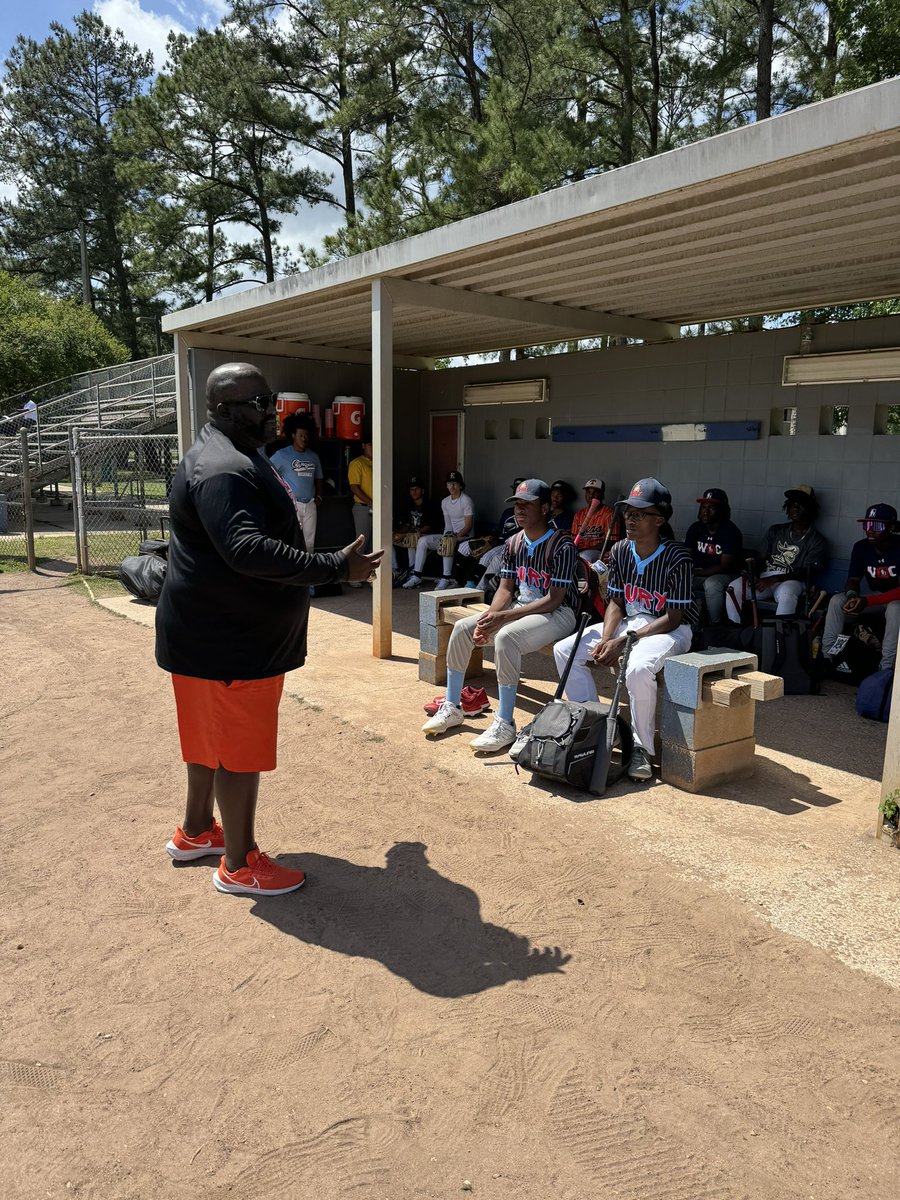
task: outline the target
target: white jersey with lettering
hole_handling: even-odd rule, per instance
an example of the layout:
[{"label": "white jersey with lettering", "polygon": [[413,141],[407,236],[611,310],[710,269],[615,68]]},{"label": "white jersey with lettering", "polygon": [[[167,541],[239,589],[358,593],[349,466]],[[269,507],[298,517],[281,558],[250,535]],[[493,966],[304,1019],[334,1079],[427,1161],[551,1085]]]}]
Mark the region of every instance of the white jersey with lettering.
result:
[{"label": "white jersey with lettering", "polygon": [[692,593],[692,561],[690,553],[683,544],[672,541],[663,541],[654,553],[642,561],[638,556],[632,541],[624,539],[614,546],[610,556],[608,578],[609,595],[623,605],[627,616],[645,614],[657,619],[668,609],[681,609],[686,624],[694,623],[697,613],[697,606]]}]

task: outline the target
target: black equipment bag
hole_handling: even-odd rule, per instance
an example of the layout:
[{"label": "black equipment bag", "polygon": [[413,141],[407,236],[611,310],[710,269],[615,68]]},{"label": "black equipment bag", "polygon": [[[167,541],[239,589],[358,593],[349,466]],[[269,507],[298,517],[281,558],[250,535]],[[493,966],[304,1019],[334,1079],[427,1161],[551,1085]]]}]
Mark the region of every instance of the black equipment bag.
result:
[{"label": "black equipment bag", "polygon": [[167,564],[164,559],[154,554],[148,554],[125,558],[119,568],[119,579],[125,589],[138,599],[156,603],[161,593],[166,574]]},{"label": "black equipment bag", "polygon": [[[633,634],[628,636],[612,701],[609,707],[599,703],[576,703],[562,698],[572,662],[589,619],[584,612],[579,620],[571,654],[554,697],[520,733],[510,753],[518,768],[525,768],[546,779],[601,796],[607,787],[619,780],[627,768],[633,748],[633,739],[630,727],[618,714],[619,699],[623,688],[628,657],[633,641]],[[613,764],[613,753],[617,753],[620,760]]]},{"label": "black equipment bag", "polygon": [[139,555],[151,555],[166,561],[168,556],[169,546],[168,540],[155,538],[145,538],[139,544]]},{"label": "black equipment bag", "polygon": [[820,687],[819,675],[812,651],[811,623],[805,617],[777,617],[770,621],[764,621],[761,626],[762,639],[759,654],[759,669],[764,672],[780,676],[784,679],[784,690],[786,695],[818,694]]},{"label": "black equipment bag", "polygon": [[890,718],[894,670],[890,668],[878,670],[862,681],[858,688],[856,700],[856,712],[862,717],[887,723]]}]

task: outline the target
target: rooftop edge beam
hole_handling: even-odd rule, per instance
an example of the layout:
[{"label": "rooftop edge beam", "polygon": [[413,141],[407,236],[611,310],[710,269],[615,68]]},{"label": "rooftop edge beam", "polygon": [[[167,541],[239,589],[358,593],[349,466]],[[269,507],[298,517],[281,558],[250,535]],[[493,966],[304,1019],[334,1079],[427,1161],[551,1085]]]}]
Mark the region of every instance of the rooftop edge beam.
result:
[{"label": "rooftop edge beam", "polygon": [[[372,364],[372,354],[368,351],[343,347],[244,337],[227,334],[214,334],[191,330],[181,330],[177,332],[183,345],[193,348],[240,352],[252,355],[270,355],[282,357],[339,362],[367,365]],[[434,370],[434,358],[395,354],[393,360],[394,367],[421,370]]]},{"label": "rooftop edge beam", "polygon": [[651,341],[680,338],[680,326],[651,320],[508,297],[499,295],[412,281],[397,276],[389,276],[383,279],[396,303],[455,313],[512,321],[540,327],[547,326],[583,336],[615,335]]}]

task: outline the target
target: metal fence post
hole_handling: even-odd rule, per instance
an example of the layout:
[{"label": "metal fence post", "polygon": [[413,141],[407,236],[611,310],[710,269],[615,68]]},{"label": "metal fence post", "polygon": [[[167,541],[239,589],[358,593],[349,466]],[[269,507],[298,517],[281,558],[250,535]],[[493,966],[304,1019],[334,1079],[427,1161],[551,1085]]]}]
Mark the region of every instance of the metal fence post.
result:
[{"label": "metal fence post", "polygon": [[79,571],[83,574],[87,574],[89,567],[88,549],[83,502],[82,482],[81,444],[77,429],[72,431],[73,438],[72,457],[73,498],[78,497],[75,526],[76,534],[76,560]]},{"label": "metal fence post", "polygon": [[36,571],[33,503],[32,499],[28,439],[28,431],[24,427],[20,430],[21,472],[23,512],[27,564],[30,571]]},{"label": "metal fence post", "polygon": [[102,407],[100,393],[100,387],[98,383],[95,388],[96,392],[97,422],[97,427],[98,429],[102,427]]},{"label": "metal fence post", "polygon": [[156,360],[151,360],[151,393],[152,419],[155,427],[157,419],[157,391],[156,368]]}]

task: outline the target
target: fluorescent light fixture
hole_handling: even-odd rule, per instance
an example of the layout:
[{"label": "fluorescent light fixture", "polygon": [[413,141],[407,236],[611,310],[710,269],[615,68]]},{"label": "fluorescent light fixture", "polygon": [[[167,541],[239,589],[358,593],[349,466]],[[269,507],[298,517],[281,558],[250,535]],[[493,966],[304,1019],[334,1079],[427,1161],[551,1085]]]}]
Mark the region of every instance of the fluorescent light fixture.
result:
[{"label": "fluorescent light fixture", "polygon": [[782,382],[783,386],[835,384],[858,382],[893,381],[900,380],[900,348],[885,348],[841,353],[788,356],[784,358]]},{"label": "fluorescent light fixture", "polygon": [[545,378],[466,384],[463,391],[463,401],[465,406],[545,403],[549,397],[549,381]]}]

